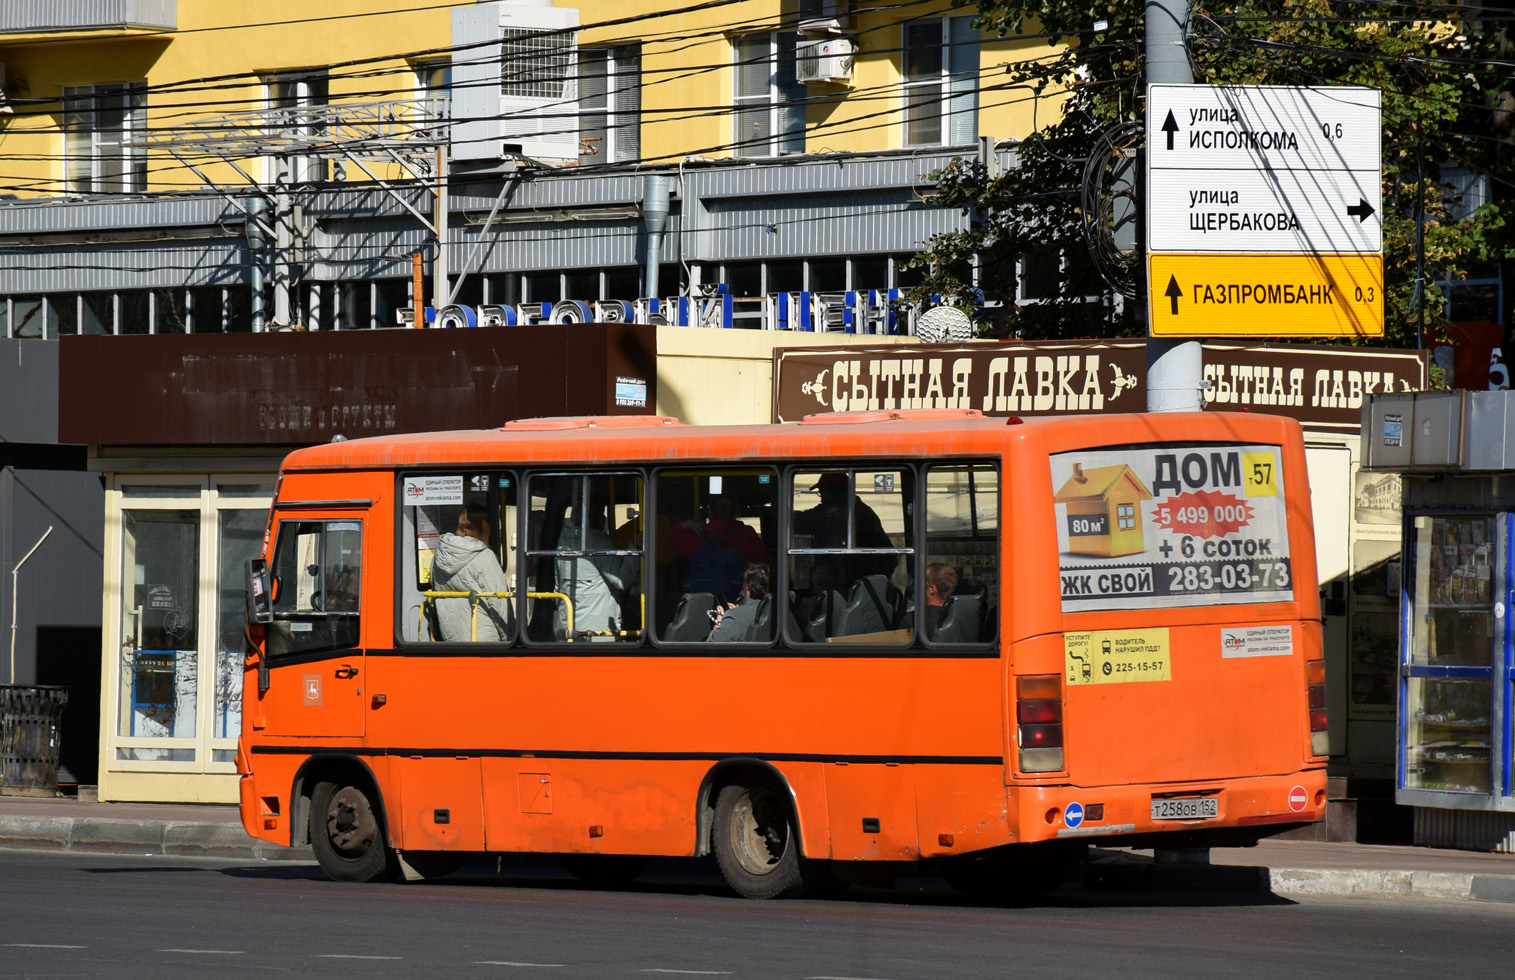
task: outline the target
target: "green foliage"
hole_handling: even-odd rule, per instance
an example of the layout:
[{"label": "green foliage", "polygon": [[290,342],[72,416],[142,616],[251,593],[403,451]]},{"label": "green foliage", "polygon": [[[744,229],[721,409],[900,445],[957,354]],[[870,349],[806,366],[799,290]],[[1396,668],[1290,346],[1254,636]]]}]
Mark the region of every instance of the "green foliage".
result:
[{"label": "green foliage", "polygon": [[[1490,110],[1494,100],[1509,93],[1509,61],[1498,56],[1509,39],[1506,28],[1446,20],[1457,8],[1421,3],[1335,3],[1324,0],[1242,0],[1230,3],[1200,2],[1191,7],[1188,44],[1196,83],[1306,86],[1357,85],[1379,88],[1383,94],[1383,232],[1386,288],[1385,339],[1371,342],[1414,347],[1423,307],[1417,286],[1417,241],[1425,256],[1424,333],[1426,346],[1442,335],[1443,297],[1434,282],[1487,273],[1487,265],[1515,257],[1515,226],[1508,220],[1509,202],[1496,201],[1467,216],[1441,173],[1445,165],[1489,173],[1503,144],[1490,135],[1503,116]],[[960,161],[937,174],[939,200],[974,216],[970,230],[935,236],[916,258],[931,273],[914,294],[964,295],[965,270],[977,254],[981,261],[980,285],[987,297],[1005,301],[1010,330],[1021,337],[1128,336],[1145,332],[1137,302],[1127,301],[1123,315],[1086,299],[1091,293],[1107,292],[1092,269],[1077,268],[1086,258],[1079,193],[1085,163],[1100,133],[1121,120],[1141,120],[1144,109],[1142,5],[1052,0],[983,0],[978,25],[1000,35],[1045,32],[1063,36],[1065,47],[1057,59],[1011,65],[1004,85],[1028,87],[1060,113],[1018,147],[1020,165],[993,179],[975,162]],[[1074,271],[1059,282],[1052,302],[1016,304],[1027,293],[1015,276],[1016,260],[1025,253],[1067,256]]]}]

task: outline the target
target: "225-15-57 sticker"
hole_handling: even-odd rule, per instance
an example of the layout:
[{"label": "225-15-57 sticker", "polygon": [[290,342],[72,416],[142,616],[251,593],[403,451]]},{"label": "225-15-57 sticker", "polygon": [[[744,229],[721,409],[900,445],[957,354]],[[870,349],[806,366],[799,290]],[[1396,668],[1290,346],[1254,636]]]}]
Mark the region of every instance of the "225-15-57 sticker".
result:
[{"label": "225-15-57 sticker", "polygon": [[1280,447],[1250,444],[1169,446],[1076,451],[1050,457],[1057,528],[1062,605],[1065,612],[1292,600],[1294,587],[1287,534],[1287,514]]}]

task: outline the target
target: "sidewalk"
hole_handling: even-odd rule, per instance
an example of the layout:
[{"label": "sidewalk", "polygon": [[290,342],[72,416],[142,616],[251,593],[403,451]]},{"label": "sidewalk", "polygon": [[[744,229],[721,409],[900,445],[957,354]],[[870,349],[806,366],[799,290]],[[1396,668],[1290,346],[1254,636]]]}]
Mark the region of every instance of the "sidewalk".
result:
[{"label": "sidewalk", "polygon": [[[1515,855],[1352,843],[1267,840],[1252,848],[1218,848],[1210,851],[1208,864],[1159,861],[1152,851],[1094,848],[1083,887],[1093,890],[1185,890],[1266,891],[1280,896],[1305,895],[1420,897],[1515,904]],[[310,849],[281,847],[247,837],[235,806],[95,802],[79,798],[39,799],[0,796],[0,848],[35,848],[99,853],[156,854],[272,860],[312,860]]]}]

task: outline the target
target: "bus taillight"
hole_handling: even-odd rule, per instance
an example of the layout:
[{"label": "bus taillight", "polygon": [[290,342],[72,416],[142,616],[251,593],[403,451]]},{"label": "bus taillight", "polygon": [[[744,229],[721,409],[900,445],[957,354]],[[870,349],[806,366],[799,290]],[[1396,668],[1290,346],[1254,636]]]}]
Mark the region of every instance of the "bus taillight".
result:
[{"label": "bus taillight", "polygon": [[1020,770],[1024,772],[1049,772],[1063,770],[1064,764],[1061,683],[1060,674],[1022,676],[1017,678],[1017,715]]},{"label": "bus taillight", "polygon": [[1306,661],[1306,673],[1312,754],[1318,756],[1327,756],[1329,752],[1324,660]]}]

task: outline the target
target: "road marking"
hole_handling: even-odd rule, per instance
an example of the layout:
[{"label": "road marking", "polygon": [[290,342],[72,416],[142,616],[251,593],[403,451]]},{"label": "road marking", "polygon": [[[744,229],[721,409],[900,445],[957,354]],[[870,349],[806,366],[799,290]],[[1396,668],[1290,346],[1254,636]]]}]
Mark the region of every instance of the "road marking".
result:
[{"label": "road marking", "polygon": [[245,951],[233,950],[197,949],[177,948],[158,949],[158,952],[165,953],[193,954],[212,955],[245,955]]},{"label": "road marking", "polygon": [[314,958],[327,958],[361,960],[381,960],[386,961],[403,959],[397,956],[367,955],[350,954],[313,954]]},{"label": "road marking", "polygon": [[805,980],[880,980],[880,978],[841,977],[839,976],[817,976],[805,978]]},{"label": "road marking", "polygon": [[79,945],[55,944],[18,943],[3,944],[7,948],[26,948],[49,949],[86,949],[90,947]]},{"label": "road marking", "polygon": [[534,968],[562,968],[566,964],[531,963],[527,962],[507,961],[474,961],[474,965],[495,965],[515,967]]},{"label": "road marking", "polygon": [[653,968],[649,968],[638,971],[644,973],[651,973],[685,975],[731,975],[733,971],[707,971]]}]

